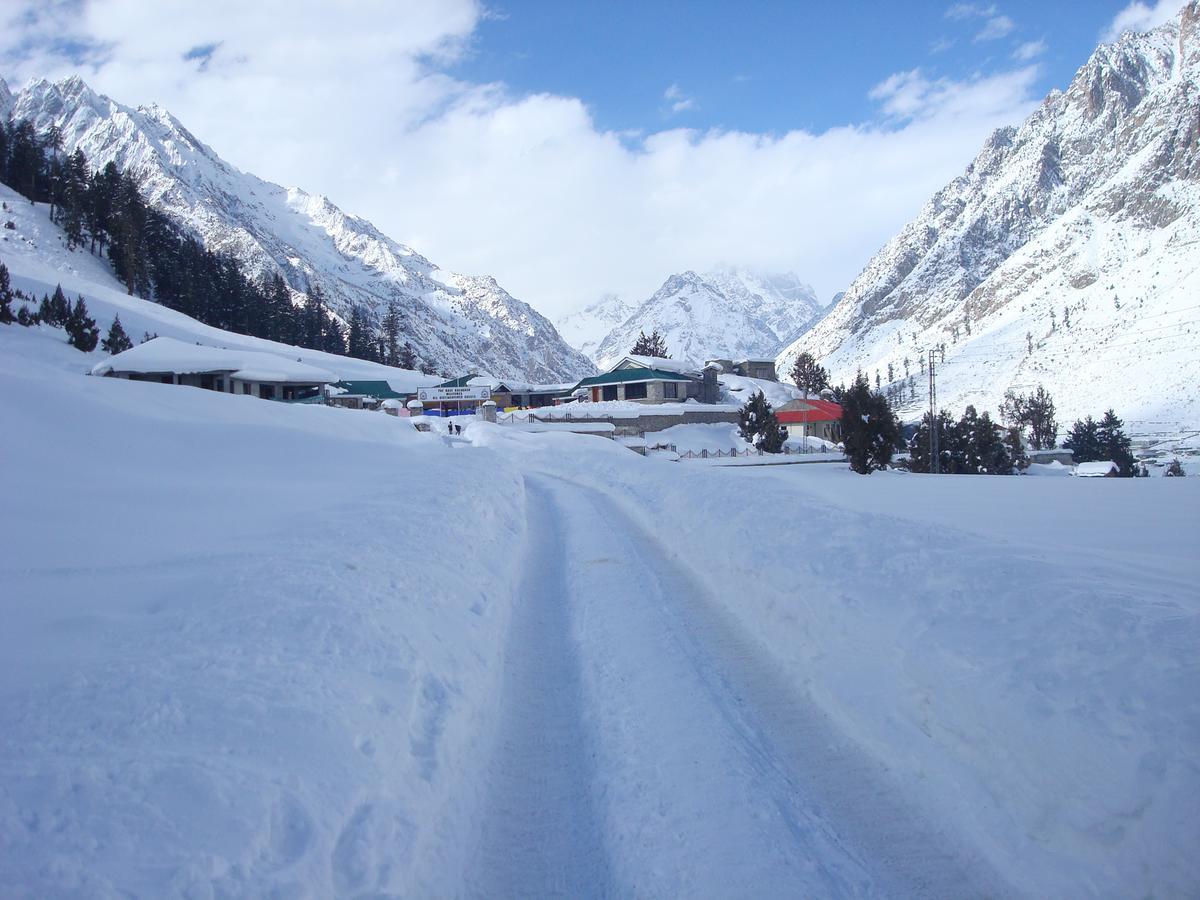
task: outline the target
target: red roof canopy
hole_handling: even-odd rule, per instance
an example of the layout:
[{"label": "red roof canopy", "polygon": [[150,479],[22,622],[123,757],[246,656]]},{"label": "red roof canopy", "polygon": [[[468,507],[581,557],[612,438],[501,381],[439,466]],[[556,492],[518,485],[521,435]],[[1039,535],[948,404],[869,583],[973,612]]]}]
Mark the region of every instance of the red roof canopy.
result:
[{"label": "red roof canopy", "polygon": [[808,410],[785,410],[777,413],[777,419],[782,424],[797,424],[832,421],[839,421],[842,416],[842,408],[839,404],[829,401],[817,399],[803,401],[812,408]]}]

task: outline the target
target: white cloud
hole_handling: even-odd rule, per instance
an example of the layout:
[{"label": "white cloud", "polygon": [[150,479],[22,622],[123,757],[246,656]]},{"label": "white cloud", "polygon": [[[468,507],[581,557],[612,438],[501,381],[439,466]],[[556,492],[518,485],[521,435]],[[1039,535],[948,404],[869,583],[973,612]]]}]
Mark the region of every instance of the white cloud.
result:
[{"label": "white cloud", "polygon": [[938,54],[946,51],[954,47],[956,43],[955,39],[943,37],[936,40],[931,44],[929,50],[930,54]]},{"label": "white cloud", "polygon": [[963,20],[973,18],[994,16],[997,12],[997,7],[993,4],[969,3],[962,2],[951,5],[945,12],[944,17],[955,20]]},{"label": "white cloud", "polygon": [[697,105],[695,99],[685,95],[677,84],[672,84],[666,90],[663,95],[670,105],[670,109],[673,114],[696,109]]},{"label": "white cloud", "polygon": [[1048,48],[1045,40],[1038,40],[1021,43],[1013,52],[1013,58],[1021,62],[1028,62],[1044,54]]},{"label": "white cloud", "polygon": [[1005,15],[999,15],[988,19],[983,28],[972,38],[976,42],[981,42],[1001,39],[1012,33],[1016,27],[1015,22],[1009,17]]},{"label": "white cloud", "polygon": [[1103,35],[1103,40],[1107,42],[1115,40],[1122,34],[1128,31],[1146,31],[1163,24],[1178,15],[1184,4],[1179,0],[1159,0],[1151,6],[1141,2],[1132,2],[1118,13]]},{"label": "white cloud", "polygon": [[506,288],[553,316],[610,292],[642,300],[671,272],[728,262],[798,272],[826,297],[845,287],[873,253],[944,183],[959,173],[994,127],[1020,121],[1035,106],[1033,66],[963,82],[930,78],[918,70],[896,74],[872,90],[883,119],[816,133],[798,130],[776,135],[676,128],[646,134],[601,130],[579,98],[540,94],[514,96],[504,85],[472,84],[447,76],[439,62],[469,52],[482,8],[469,0],[414,0],[336,5],[320,0],[151,6],[123,0],[96,0],[84,6],[29,2],[33,17],[0,29],[0,71],[18,77],[80,73],[97,89],[129,105],[159,101],[230,162],[266,178],[320,192],[453,271],[494,274]]}]

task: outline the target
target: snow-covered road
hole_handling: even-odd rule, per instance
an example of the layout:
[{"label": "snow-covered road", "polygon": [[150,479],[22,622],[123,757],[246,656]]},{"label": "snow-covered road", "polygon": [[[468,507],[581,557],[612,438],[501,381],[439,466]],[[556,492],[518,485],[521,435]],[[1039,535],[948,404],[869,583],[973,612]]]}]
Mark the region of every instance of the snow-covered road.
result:
[{"label": "snow-covered road", "polygon": [[559,478],[532,475],[527,481],[530,544],[538,549],[517,602],[505,668],[501,733],[489,778],[492,794],[472,889],[481,896],[762,896],[813,895],[1000,896],[1012,892],[979,855],[919,816],[894,789],[884,768],[855,749],[767,660],[665,548],[673,534],[649,534],[600,492]]}]

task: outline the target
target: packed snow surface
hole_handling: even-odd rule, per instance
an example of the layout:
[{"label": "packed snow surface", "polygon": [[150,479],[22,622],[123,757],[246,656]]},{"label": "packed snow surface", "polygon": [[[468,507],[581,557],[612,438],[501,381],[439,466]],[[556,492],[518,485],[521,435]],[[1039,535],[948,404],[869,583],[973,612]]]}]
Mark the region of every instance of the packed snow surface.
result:
[{"label": "packed snow surface", "polygon": [[594,435],[531,434],[471,420],[458,440],[381,413],[283,404],[183,387],[84,376],[101,355],[77,353],[56,329],[0,326],[0,619],[0,883],[15,896],[1117,896],[1188,896],[1200,888],[1197,743],[1200,731],[1199,479],[1103,480],[851,474],[840,464],[716,469],[644,458]]}]

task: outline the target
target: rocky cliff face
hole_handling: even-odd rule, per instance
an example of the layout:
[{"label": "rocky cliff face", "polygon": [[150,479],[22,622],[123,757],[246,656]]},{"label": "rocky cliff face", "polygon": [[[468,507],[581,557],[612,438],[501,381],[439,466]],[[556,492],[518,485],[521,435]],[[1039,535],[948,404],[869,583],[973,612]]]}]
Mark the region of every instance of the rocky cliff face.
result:
[{"label": "rocky cliff face", "polygon": [[[917,216],[868,263],[827,317],[779,355],[782,370],[803,350],[820,357],[836,379],[850,379],[859,368],[871,373],[917,373],[919,357],[931,347],[944,348],[946,362],[939,379],[939,400],[954,410],[971,403],[994,410],[1005,390],[1043,383],[1059,401],[1060,417],[1096,414],[1111,405],[1149,430],[1200,426],[1200,344],[1195,307],[1200,279],[1200,5],[1193,0],[1175,21],[1146,34],[1128,34],[1094,53],[1064,92],[1053,91],[1022,126],[996,131],[964,173],[936,194]],[[920,414],[919,399],[905,408],[909,418]]]},{"label": "rocky cliff face", "polygon": [[132,109],[94,92],[77,77],[58,82],[34,81],[12,96],[0,80],[0,112],[8,104],[11,116],[32,121],[39,133],[58,125],[66,153],[80,148],[94,169],[112,162],[135,176],[145,198],[213,250],[234,256],[255,277],[281,273],[301,302],[310,286],[318,283],[339,315],[361,306],[377,321],[390,301],[400,304],[407,339],[413,343],[419,356],[445,371],[482,370],[498,376],[542,382],[567,381],[595,371],[589,360],[564,342],[547,319],[503,290],[492,278],[448,274],[415,251],[388,238],[368,222],[342,211],[326,198],[267,182],[227,165],[166,110],[154,105]]},{"label": "rocky cliff face", "polygon": [[691,271],[673,275],[649,298],[603,338],[592,356],[603,367],[629,351],[640,333],[657,331],[663,336],[673,357],[701,361],[705,358],[773,357],[783,345],[810,326],[819,316],[822,309],[812,289],[793,274],[767,275],[740,269],[724,268],[701,275]]}]

